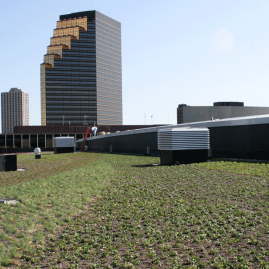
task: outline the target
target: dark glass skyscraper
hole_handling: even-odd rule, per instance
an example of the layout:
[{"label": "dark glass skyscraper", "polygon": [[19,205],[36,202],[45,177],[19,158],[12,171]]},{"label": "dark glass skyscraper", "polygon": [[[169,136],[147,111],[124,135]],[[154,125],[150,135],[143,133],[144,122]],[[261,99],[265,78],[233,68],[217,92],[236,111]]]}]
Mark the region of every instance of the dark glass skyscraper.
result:
[{"label": "dark glass skyscraper", "polygon": [[88,11],[61,15],[50,43],[47,49],[47,53],[44,57],[44,63],[41,64],[41,117],[42,125],[49,125],[70,124],[75,125],[96,123],[100,125],[115,124],[122,124],[122,79],[121,56],[121,24],[114,20],[96,11]]}]

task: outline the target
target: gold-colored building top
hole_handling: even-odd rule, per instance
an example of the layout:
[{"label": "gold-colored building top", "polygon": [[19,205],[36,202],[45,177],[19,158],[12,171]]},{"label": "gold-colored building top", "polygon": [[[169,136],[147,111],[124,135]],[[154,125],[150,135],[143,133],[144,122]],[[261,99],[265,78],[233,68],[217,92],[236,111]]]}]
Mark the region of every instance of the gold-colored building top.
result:
[{"label": "gold-colored building top", "polygon": [[71,40],[75,40],[79,39],[79,31],[87,31],[87,16],[83,17],[75,18],[66,20],[67,19],[57,21],[57,27],[54,31],[54,36],[50,40],[50,44],[47,48],[47,53],[44,57],[44,62],[41,66],[41,124],[46,126],[46,98],[45,77],[45,68],[54,68],[54,58],[62,58],[62,53],[63,49],[71,49]]},{"label": "gold-colored building top", "polygon": [[77,18],[70,19],[66,20],[66,19],[58,21],[57,22],[57,28],[59,28],[57,29],[70,27],[77,26],[83,27],[87,32],[87,18],[86,16],[82,18],[81,17]]}]

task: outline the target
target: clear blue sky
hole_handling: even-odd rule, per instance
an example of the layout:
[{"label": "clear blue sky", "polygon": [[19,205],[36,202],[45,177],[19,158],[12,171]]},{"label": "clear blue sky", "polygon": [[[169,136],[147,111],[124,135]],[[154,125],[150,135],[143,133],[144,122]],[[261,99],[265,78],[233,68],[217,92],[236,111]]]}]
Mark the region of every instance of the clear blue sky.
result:
[{"label": "clear blue sky", "polygon": [[25,1],[17,0],[1,0],[0,19],[1,38],[0,47],[0,92],[6,92],[12,87],[18,87],[30,94],[30,125],[40,125],[40,66],[56,25],[59,15],[88,10],[96,10],[122,23],[122,57],[123,79],[123,112],[124,124],[144,124],[146,114],[146,124],[161,124],[176,123],[176,109],[179,104],[184,103],[197,106],[210,106],[216,101],[243,101],[246,106],[269,106],[269,1],[230,0],[195,1],[191,0],[81,0],[74,1],[68,0],[29,0]]}]

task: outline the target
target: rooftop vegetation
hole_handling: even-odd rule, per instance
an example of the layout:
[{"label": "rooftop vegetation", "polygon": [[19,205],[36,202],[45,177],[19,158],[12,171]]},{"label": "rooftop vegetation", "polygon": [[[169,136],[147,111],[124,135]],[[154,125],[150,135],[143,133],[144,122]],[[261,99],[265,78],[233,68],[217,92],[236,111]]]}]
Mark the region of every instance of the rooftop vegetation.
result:
[{"label": "rooftop vegetation", "polygon": [[[11,267],[17,265],[21,268],[269,268],[269,251],[268,178],[269,164],[240,162],[217,161],[198,164],[171,166],[159,166],[159,158],[110,154],[105,155],[88,153],[59,155],[64,158],[89,160],[87,165],[44,177],[0,188],[1,193],[18,195],[22,202],[15,205],[0,205],[1,220],[6,219],[7,226],[0,224],[0,253],[2,265]],[[25,159],[26,163],[30,162],[31,155]],[[55,157],[48,154],[48,159]]]}]

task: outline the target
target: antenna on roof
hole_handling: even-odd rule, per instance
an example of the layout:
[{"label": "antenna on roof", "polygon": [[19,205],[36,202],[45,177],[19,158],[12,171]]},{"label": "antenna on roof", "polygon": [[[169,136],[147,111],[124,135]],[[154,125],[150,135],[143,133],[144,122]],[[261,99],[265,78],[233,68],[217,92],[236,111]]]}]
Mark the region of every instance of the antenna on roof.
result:
[{"label": "antenna on roof", "polygon": [[146,126],[146,114],[145,112],[144,119],[144,123]]}]

